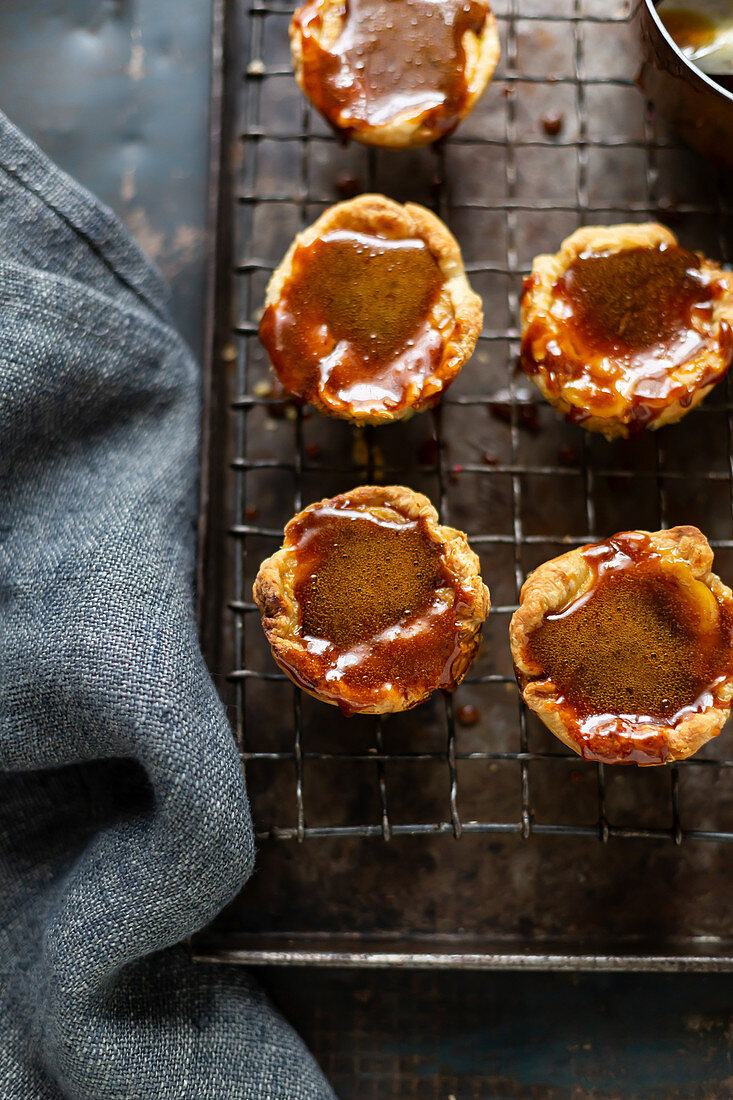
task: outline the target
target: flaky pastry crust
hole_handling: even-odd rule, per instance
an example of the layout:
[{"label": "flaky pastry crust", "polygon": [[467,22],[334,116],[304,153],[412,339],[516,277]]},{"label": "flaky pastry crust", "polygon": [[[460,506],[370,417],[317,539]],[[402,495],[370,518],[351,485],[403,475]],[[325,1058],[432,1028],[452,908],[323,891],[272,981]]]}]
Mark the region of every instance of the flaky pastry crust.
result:
[{"label": "flaky pastry crust", "polygon": [[293,273],[296,250],[331,232],[345,230],[391,239],[418,239],[424,242],[439,268],[443,281],[441,292],[430,317],[442,330],[449,318],[453,317],[453,329],[445,341],[442,359],[436,370],[422,379],[420,385],[410,383],[401,404],[395,407],[382,404],[370,411],[360,409],[328,392],[320,385],[306,394],[306,400],[323,413],[362,423],[382,423],[404,418],[435,403],[439,396],[455,379],[473,352],[483,323],[481,298],[472,291],[465,272],[459,245],[444,223],[427,209],[417,204],[400,204],[379,194],[365,194],[328,208],[310,227],[297,235],[282,261],[271,277],[266,292],[265,307],[276,305]]},{"label": "flaky pastry crust", "polygon": [[[549,403],[569,419],[578,421],[585,429],[601,433],[607,438],[628,437],[635,428],[632,401],[613,390],[613,399],[600,410],[584,404],[568,383],[559,378],[553,369],[553,360],[588,369],[587,360],[576,351],[561,319],[553,311],[554,287],[581,255],[624,252],[629,249],[678,245],[677,238],[665,227],[655,223],[582,227],[564,241],[559,252],[553,255],[539,255],[534,260],[531,274],[524,282],[521,311],[522,331],[522,365]],[[702,400],[725,374],[733,356],[733,276],[699,254],[702,272],[723,284],[724,292],[713,304],[711,326],[697,329],[704,338],[704,346],[698,354],[670,372],[670,378],[681,384],[681,398],[672,397],[644,426],[653,430],[678,421]]]},{"label": "flaky pastry crust", "polygon": [[481,628],[490,607],[489,590],[481,579],[479,559],[471,549],[464,533],[440,524],[437,512],[427,497],[402,486],[361,486],[347,493],[312,504],[287,524],[282,548],[262,563],[253,588],[254,599],[261,613],[263,628],[277,663],[300,687],[315,698],[353,713],[381,714],[405,711],[424,701],[436,687],[403,680],[384,685],[368,703],[353,693],[348,684],[313,678],[313,668],[303,643],[297,601],[294,589],[294,549],[290,535],[295,524],[317,508],[347,501],[350,508],[367,512],[383,520],[397,519],[401,521],[423,519],[427,536],[440,548],[448,574],[460,583],[463,598],[454,604],[454,615],[458,628],[450,675],[456,687],[463,679],[477,652],[481,638]]},{"label": "flaky pastry crust", "polygon": [[[561,699],[557,688],[551,679],[541,678],[544,670],[533,664],[529,640],[548,614],[559,611],[585,594],[593,583],[593,573],[582,553],[588,546],[575,549],[542,564],[529,575],[521,591],[519,608],[513,615],[510,626],[510,644],[517,678],[524,701],[536,713],[551,732],[570,749],[582,755],[582,741],[579,718]],[[733,674],[715,690],[715,704],[700,712],[684,716],[674,725],[640,725],[635,732],[637,737],[660,738],[665,750],[661,759],[644,762],[648,764],[671,762],[689,757],[703,745],[719,734],[729,714],[733,700]],[[689,579],[702,582],[714,596],[719,606],[733,608],[733,593],[712,570],[713,552],[705,536],[694,526],[679,526],[666,530],[633,533],[647,536],[653,549],[685,572]],[[619,745],[617,759],[609,758],[608,763],[623,762],[623,745]]]},{"label": "flaky pastry crust", "polygon": [[[345,132],[363,144],[392,148],[404,148],[429,144],[445,134],[437,131],[435,125],[426,125],[427,116],[436,117],[436,107],[419,112],[403,111],[388,121],[377,125],[369,124],[365,119],[358,129],[345,120],[337,109],[324,115],[334,128]],[[465,71],[466,97],[458,122],[468,115],[489,84],[500,58],[500,42],[496,20],[488,4],[486,20],[479,35],[467,30],[462,42],[466,60]],[[296,10],[289,28],[291,51],[296,80],[304,94],[309,95],[304,73],[303,29],[301,17],[306,8],[316,9],[318,16],[314,35],[321,48],[328,50],[340,36],[344,25],[342,0],[311,0]]]}]

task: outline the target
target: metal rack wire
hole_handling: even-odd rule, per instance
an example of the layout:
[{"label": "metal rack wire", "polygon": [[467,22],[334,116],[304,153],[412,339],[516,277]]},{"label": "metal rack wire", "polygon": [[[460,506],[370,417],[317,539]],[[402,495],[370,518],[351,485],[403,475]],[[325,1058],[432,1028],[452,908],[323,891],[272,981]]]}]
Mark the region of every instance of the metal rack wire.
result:
[{"label": "metal rack wire", "polygon": [[[642,839],[732,841],[733,823],[714,818],[704,796],[693,797],[687,813],[681,795],[681,775],[729,775],[733,759],[728,737],[684,764],[667,767],[667,807],[653,822],[614,820],[608,804],[608,769],[596,764],[596,810],[591,820],[567,822],[559,810],[571,793],[564,781],[537,779],[550,765],[572,771],[579,761],[539,730],[512,689],[513,677],[489,651],[464,683],[489,716],[474,733],[459,725],[451,696],[412,712],[411,736],[397,748],[390,740],[390,720],[369,722],[371,745],[353,735],[354,720],[311,712],[309,704],[267,656],[249,587],[260,558],[278,546],[285,520],[310,500],[369,480],[420,482],[448,522],[467,514],[462,479],[492,479],[506,488],[508,529],[470,532],[474,549],[499,554],[513,575],[513,592],[495,599],[489,620],[503,625],[490,636],[503,637],[528,565],[626,526],[652,527],[697,520],[689,515],[691,482],[727,504],[702,521],[721,564],[733,563],[733,466],[731,462],[731,393],[721,388],[687,419],[695,426],[656,432],[642,444],[608,445],[554,419],[516,374],[521,280],[530,265],[524,220],[542,213],[549,227],[558,224],[553,250],[571,228],[589,221],[659,218],[673,222],[683,241],[730,261],[731,212],[721,181],[693,179],[700,165],[664,133],[643,103],[606,128],[597,93],[624,95],[633,85],[630,73],[602,71],[630,43],[627,12],[607,13],[607,0],[508,0],[494,5],[502,32],[502,65],[472,128],[470,119],[443,148],[418,153],[416,187],[466,246],[466,218],[484,218],[503,245],[499,253],[467,259],[468,276],[493,286],[476,357],[497,384],[487,387],[471,363],[437,411],[416,420],[431,424],[430,447],[399,448],[396,460],[382,454],[382,427],[361,432],[319,420],[267,388],[267,366],[257,344],[257,319],[266,280],[283,255],[290,236],[348,190],[404,190],[401,154],[353,148],[347,153],[358,170],[338,180],[345,153],[295,88],[287,58],[287,25],[293,7],[257,0],[240,15],[242,65],[234,98],[242,155],[235,168],[237,248],[230,287],[239,313],[231,334],[237,362],[236,397],[232,403],[236,514],[230,533],[238,542],[231,599],[237,732],[245,767],[268,765],[279,796],[269,802],[250,774],[250,787],[260,836],[283,839],[483,834],[575,836]],[[375,819],[353,817],[330,815],[328,796],[318,792],[318,823],[312,823],[307,770],[325,764],[336,771],[356,765],[371,769],[377,795]],[[405,784],[392,784],[392,768],[431,762],[445,768],[443,813],[406,821],[395,810]],[[506,820],[493,813],[492,798],[464,812],[461,783],[468,767],[515,765],[518,785],[517,813]],[[527,511],[554,486],[569,498],[580,484],[583,508],[560,530],[527,530]],[[263,736],[247,722],[248,692],[269,684],[272,712],[290,692],[291,726],[277,713],[278,734]],[[451,456],[457,439],[445,419],[459,414],[484,426],[476,434],[499,453],[457,463]],[[543,135],[536,92],[560,97],[566,117],[560,136]],[[555,788],[556,817],[539,821],[535,795],[538,785]],[[525,428],[530,411],[556,445],[555,456]],[[611,524],[636,489],[641,501],[630,523]],[[693,175],[690,193],[679,193],[679,178],[664,161],[669,158]],[[421,722],[441,730],[442,746],[422,744]],[[572,187],[558,186],[554,175],[569,159],[574,163]],[[713,432],[725,454],[700,464]],[[492,157],[502,165],[485,189],[479,176]],[[597,186],[604,166],[621,193],[613,196]],[[615,49],[603,52],[601,33],[610,35]],[[323,451],[337,454],[334,461],[318,461]],[[492,591],[498,576],[484,572]]]}]

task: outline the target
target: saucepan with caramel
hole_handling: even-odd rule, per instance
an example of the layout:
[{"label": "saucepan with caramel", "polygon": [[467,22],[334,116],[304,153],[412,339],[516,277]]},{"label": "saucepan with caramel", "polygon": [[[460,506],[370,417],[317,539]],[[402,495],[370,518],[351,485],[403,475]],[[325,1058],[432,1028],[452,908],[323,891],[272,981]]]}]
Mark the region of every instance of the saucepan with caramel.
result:
[{"label": "saucepan with caramel", "polygon": [[733,4],[726,0],[640,0],[635,14],[639,25],[642,59],[638,77],[638,85],[663,117],[674,125],[684,140],[699,152],[727,168],[733,167]]}]

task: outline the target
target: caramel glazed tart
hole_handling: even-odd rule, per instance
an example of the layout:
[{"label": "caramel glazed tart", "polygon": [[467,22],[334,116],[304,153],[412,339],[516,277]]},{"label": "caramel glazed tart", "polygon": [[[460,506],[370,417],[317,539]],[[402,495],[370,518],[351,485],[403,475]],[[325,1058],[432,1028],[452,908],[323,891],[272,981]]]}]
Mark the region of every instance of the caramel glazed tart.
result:
[{"label": "caramel glazed tart", "polygon": [[406,710],[425,700],[436,688],[452,691],[462,681],[477,652],[490,601],[488,589],[481,579],[478,560],[462,532],[440,525],[437,512],[427,498],[405,487],[361,486],[350,492],[309,505],[286,525],[283,547],[262,563],[252,590],[275,661],[298,686],[317,699],[340,707],[347,714],[381,714]]},{"label": "caramel glazed tart", "polygon": [[285,390],[324,413],[356,422],[378,424],[403,418],[434,404],[472,354],[482,326],[481,299],[469,287],[458,243],[440,219],[418,204],[399,204],[380,195],[364,195],[329,208],[315,223],[297,236],[269,283],[258,335]]},{"label": "caramel glazed tart", "polygon": [[524,700],[555,736],[584,759],[614,764],[654,765],[687,758],[719,733],[730,712],[733,695],[733,593],[711,570],[714,553],[698,528],[683,526],[651,533],[639,531],[621,533],[603,542],[578,548],[541,565],[528,578],[521,591],[520,605],[510,624],[510,640],[516,675]]},{"label": "caramel glazed tart", "polygon": [[441,4],[415,0],[309,0],[295,11],[289,30],[294,71],[299,87],[338,133],[366,144],[394,148],[424,145],[449,135],[471,110],[490,82],[501,53],[496,20],[486,0],[441,0]]},{"label": "caramel glazed tart", "polygon": [[564,241],[558,254],[537,256],[522,291],[522,367],[548,401],[569,419],[610,439],[678,421],[724,377],[733,357],[733,276],[703,256],[680,248],[674,235],[662,225],[652,223],[581,228]]}]

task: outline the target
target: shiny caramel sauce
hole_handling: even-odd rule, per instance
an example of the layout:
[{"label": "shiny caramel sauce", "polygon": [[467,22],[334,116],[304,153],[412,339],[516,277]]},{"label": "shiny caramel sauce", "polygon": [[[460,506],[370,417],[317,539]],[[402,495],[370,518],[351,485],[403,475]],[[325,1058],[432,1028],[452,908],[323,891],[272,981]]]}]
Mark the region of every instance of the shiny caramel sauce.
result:
[{"label": "shiny caramel sauce", "polygon": [[397,410],[405,401],[409,387],[420,391],[423,383],[442,363],[446,334],[430,315],[444,285],[440,269],[424,242],[419,239],[391,239],[350,231],[334,231],[296,249],[293,259],[293,270],[278,301],[266,307],[260,326],[260,337],[283,384],[293,394],[307,401],[317,394],[332,406],[346,405],[367,413],[384,407]]},{"label": "shiny caramel sauce", "polygon": [[589,590],[556,613],[548,614],[530,639],[530,661],[543,670],[534,680],[550,679],[558,690],[561,706],[569,707],[579,721],[581,755],[585,758],[610,762],[659,763],[668,758],[663,729],[714,704],[716,689],[733,670],[733,622],[706,586],[684,574],[655,550],[647,536],[631,531],[583,550],[593,578]]},{"label": "shiny caramel sauce", "polygon": [[712,50],[722,68],[725,64],[720,54],[722,44],[719,34],[724,36],[730,25],[730,15],[727,25],[723,16],[723,22],[718,23],[712,18],[687,8],[660,8],[658,13],[665,27],[677,45],[695,65],[707,59],[699,66],[704,73],[728,92],[733,92],[733,74],[711,71],[710,58],[705,56]]},{"label": "shiny caramel sauce", "polygon": [[652,248],[640,247],[612,253],[582,255],[569,267],[556,288],[570,306],[568,322],[576,334],[594,349],[600,349],[645,365],[660,347],[678,363],[684,362],[702,346],[701,336],[689,325],[693,308],[708,309],[710,304],[709,286],[700,271],[700,261],[695,254],[677,246]]},{"label": "shiny caramel sauce", "polygon": [[681,8],[662,10],[658,13],[665,27],[678,46],[683,50],[697,51],[711,44],[716,36],[716,25],[712,20],[701,14],[688,9]]},{"label": "shiny caramel sauce", "polygon": [[465,74],[464,34],[482,32],[489,10],[485,0],[342,0],[339,12],[343,24],[339,35],[328,49],[317,41],[323,16],[319,0],[312,0],[297,11],[293,19],[303,33],[303,79],[308,97],[335,126],[347,132],[387,124],[399,118],[412,119],[428,112],[422,123],[438,137],[451,133],[460,119],[468,96]]},{"label": "shiny caramel sauce", "polygon": [[465,597],[445,566],[441,548],[430,539],[422,518],[412,522],[388,510],[382,518],[352,506],[346,497],[309,510],[287,528],[287,542],[295,552],[294,592],[298,607],[299,630],[307,660],[291,673],[305,686],[318,684],[320,694],[329,694],[348,713],[379,700],[389,687],[455,688],[451,669],[458,652],[457,611]]},{"label": "shiny caramel sauce", "polygon": [[[618,252],[582,254],[555,284],[552,317],[563,326],[563,343],[572,348],[572,357],[554,338],[546,343],[544,367],[550,389],[563,390],[578,408],[571,418],[581,421],[594,414],[611,414],[623,402],[630,426],[640,428],[658,416],[673,400],[689,406],[695,392],[723,377],[733,356],[733,340],[728,326],[723,322],[719,338],[723,367],[711,367],[689,383],[676,379],[672,373],[696,357],[706,346],[713,330],[713,303],[725,293],[723,282],[702,269],[699,256],[676,245],[652,247],[637,247]],[[531,349],[540,332],[540,325],[530,325],[523,338],[522,364],[528,374],[538,369]]]}]

